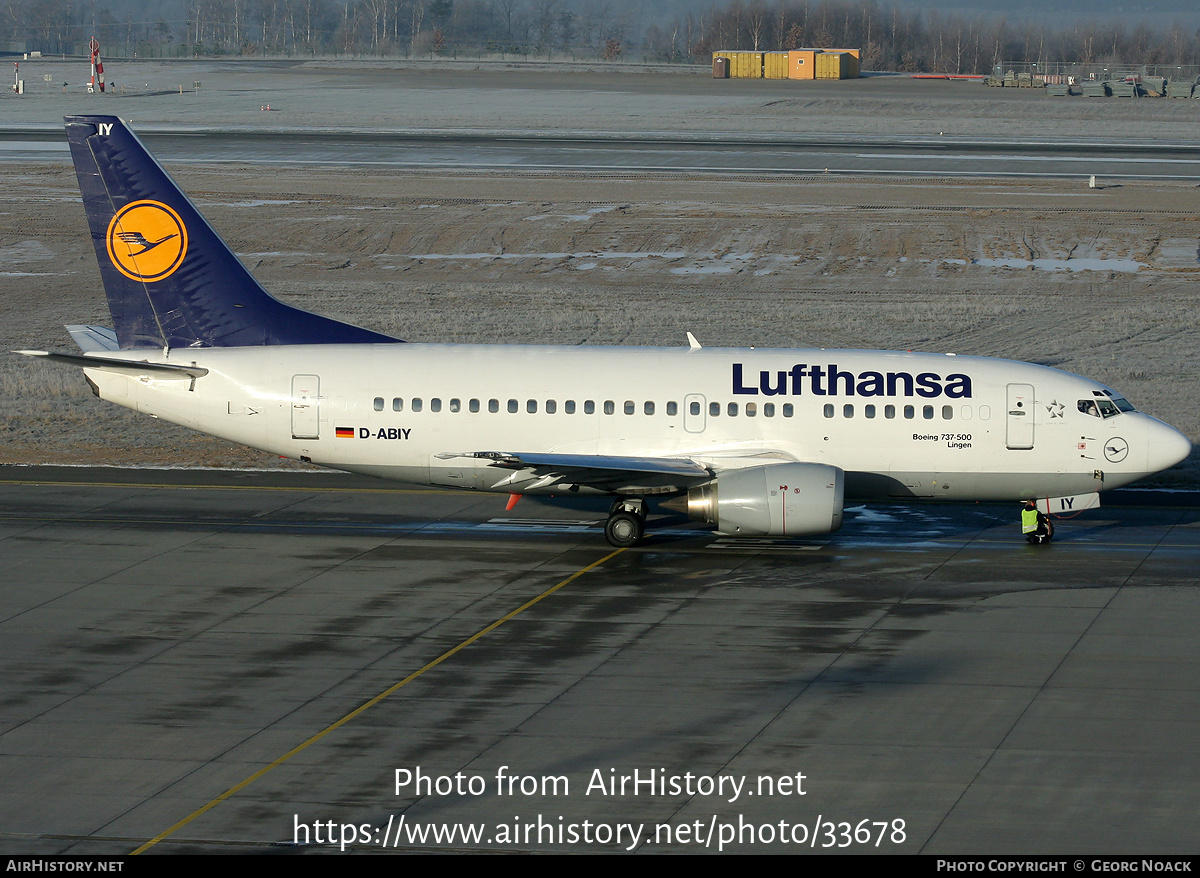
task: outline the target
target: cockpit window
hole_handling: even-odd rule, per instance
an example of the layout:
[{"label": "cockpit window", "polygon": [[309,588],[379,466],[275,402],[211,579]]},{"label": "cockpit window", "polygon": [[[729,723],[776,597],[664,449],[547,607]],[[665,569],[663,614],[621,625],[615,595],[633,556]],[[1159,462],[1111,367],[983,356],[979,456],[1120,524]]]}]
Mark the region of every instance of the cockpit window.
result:
[{"label": "cockpit window", "polygon": [[1124,397],[1100,397],[1093,399],[1082,399],[1078,401],[1078,408],[1080,412],[1095,417],[1106,419],[1116,416],[1124,412],[1132,412],[1137,411]]}]

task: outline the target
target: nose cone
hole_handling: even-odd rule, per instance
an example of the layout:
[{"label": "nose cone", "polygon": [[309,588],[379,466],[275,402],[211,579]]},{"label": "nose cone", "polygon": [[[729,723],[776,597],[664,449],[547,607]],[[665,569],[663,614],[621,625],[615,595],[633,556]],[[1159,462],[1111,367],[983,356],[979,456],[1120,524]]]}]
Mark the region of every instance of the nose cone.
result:
[{"label": "nose cone", "polygon": [[1157,472],[1170,468],[1187,458],[1191,452],[1192,446],[1189,440],[1184,434],[1164,423],[1155,421],[1151,423],[1148,438],[1148,468],[1150,472]]}]

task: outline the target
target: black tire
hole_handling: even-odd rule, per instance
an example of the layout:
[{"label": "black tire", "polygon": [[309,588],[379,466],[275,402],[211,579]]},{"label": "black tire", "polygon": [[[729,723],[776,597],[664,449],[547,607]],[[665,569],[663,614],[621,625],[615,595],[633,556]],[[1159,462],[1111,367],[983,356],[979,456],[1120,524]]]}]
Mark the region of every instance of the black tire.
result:
[{"label": "black tire", "polygon": [[605,538],[613,546],[619,548],[626,548],[636,546],[641,540],[644,534],[644,523],[640,516],[629,512],[618,512],[610,515],[605,526]]}]

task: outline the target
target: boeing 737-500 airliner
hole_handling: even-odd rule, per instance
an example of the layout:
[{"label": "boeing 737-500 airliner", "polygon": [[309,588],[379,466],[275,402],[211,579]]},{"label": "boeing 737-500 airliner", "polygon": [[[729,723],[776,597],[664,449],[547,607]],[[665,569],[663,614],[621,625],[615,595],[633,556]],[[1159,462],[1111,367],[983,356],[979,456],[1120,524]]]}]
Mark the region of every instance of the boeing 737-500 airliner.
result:
[{"label": "boeing 737-500 airliner", "polygon": [[410,482],[515,494],[601,494],[613,498],[605,535],[614,546],[633,546],[644,537],[647,498],[669,499],[729,535],[815,535],[839,528],[845,500],[908,498],[1007,500],[1037,498],[1047,512],[1094,506],[1097,494],[1169,467],[1186,458],[1191,444],[1179,431],[1134,409],[1120,394],[1090,379],[1034,364],[980,357],[862,350],[705,349],[690,336],[678,348],[413,344],[288,306],[266,293],[124,123],[112,116],[67,117],[66,127],[114,327],[68,326],[83,354],[21,352],[80,365],[97,397],[238,443],[323,466]]}]

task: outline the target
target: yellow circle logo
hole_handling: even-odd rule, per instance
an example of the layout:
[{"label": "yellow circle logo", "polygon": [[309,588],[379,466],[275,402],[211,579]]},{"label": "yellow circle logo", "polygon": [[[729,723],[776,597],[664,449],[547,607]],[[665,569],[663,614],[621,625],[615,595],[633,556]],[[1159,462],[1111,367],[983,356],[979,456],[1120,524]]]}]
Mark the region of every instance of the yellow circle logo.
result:
[{"label": "yellow circle logo", "polygon": [[124,275],[134,280],[151,282],[163,280],[174,272],[184,259],[188,244],[187,231],[178,214],[166,205],[156,201],[142,200],[130,204],[118,211],[110,223],[107,234],[107,251],[114,265]]}]

